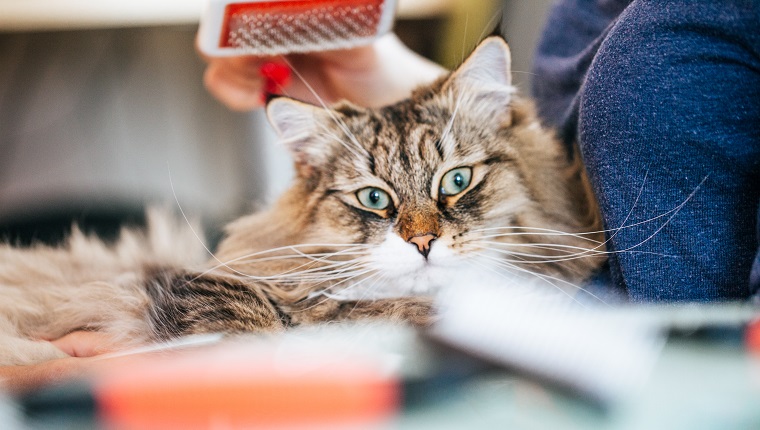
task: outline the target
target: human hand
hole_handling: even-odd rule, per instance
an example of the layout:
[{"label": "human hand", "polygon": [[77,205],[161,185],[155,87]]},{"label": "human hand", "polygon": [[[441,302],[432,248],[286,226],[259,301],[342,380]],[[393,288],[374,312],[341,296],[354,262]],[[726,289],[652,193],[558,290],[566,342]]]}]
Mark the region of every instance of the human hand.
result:
[{"label": "human hand", "polygon": [[50,360],[39,364],[20,366],[0,366],[0,378],[3,388],[13,393],[22,393],[65,380],[81,376],[89,370],[93,361],[91,357],[114,351],[116,347],[110,338],[102,333],[90,331],[76,331],[49,342],[71,357]]},{"label": "human hand", "polygon": [[90,357],[114,351],[116,349],[111,337],[99,332],[93,331],[74,331],[58,339],[52,340],[51,343],[66,354],[72,357]]},{"label": "human hand", "polygon": [[31,391],[46,386],[84,375],[89,366],[91,359],[87,358],[68,357],[66,358],[56,359],[32,365],[18,366],[0,366],[0,381],[4,390],[12,394],[20,394]]},{"label": "human hand", "polygon": [[206,58],[208,65],[204,75],[204,83],[208,91],[229,108],[238,111],[250,110],[264,105],[263,93],[267,84],[261,73],[261,68],[264,64],[273,62],[287,65],[293,69],[295,75],[279,92],[284,95],[317,105],[328,104],[344,99],[362,106],[375,107],[390,104],[406,97],[419,85],[431,82],[446,72],[443,68],[413,52],[399,41],[395,35],[389,34],[370,45],[351,49],[290,55],[285,57],[252,57]]}]

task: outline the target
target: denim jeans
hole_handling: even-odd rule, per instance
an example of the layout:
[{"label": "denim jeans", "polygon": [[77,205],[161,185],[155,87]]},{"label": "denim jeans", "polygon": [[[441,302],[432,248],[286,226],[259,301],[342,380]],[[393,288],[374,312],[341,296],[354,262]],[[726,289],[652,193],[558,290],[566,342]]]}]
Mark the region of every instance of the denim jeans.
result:
[{"label": "denim jeans", "polygon": [[760,289],[760,23],[760,2],[747,0],[704,1],[698,0],[621,1],[605,0],[563,0],[553,8],[537,54],[533,89],[543,120],[562,129],[567,143],[578,142],[601,209],[607,232],[611,278],[614,286],[624,291],[633,302],[745,300]]}]

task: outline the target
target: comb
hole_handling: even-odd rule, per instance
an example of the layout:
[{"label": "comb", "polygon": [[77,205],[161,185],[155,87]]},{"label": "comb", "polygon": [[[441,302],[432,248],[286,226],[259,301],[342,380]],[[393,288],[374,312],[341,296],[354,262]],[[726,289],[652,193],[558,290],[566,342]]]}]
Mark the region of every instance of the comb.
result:
[{"label": "comb", "polygon": [[198,45],[201,52],[211,57],[248,55],[269,56],[350,48],[368,44],[389,31],[392,26],[396,0],[256,0],[238,1],[210,0],[200,23]]}]

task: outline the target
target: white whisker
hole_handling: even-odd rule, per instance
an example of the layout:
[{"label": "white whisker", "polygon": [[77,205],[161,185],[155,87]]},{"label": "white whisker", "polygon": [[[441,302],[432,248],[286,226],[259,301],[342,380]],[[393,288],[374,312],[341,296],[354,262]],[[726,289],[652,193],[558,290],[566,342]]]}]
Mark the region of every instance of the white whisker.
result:
[{"label": "white whisker", "polygon": [[216,257],[216,256],[207,246],[193,227],[187,216],[180,203],[174,186],[172,177],[170,167],[167,162],[167,168],[169,176],[169,180],[172,193],[176,204],[182,216],[190,230],[195,237],[201,245],[212,258],[218,262],[223,265],[224,263]]},{"label": "white whisker", "polygon": [[[606,255],[610,253],[603,251],[579,252],[571,254],[568,254],[557,256],[541,254],[522,252],[483,246],[485,248],[501,254],[517,257],[522,257],[532,259],[540,259],[540,261],[519,260],[528,263],[542,263],[567,261],[579,258],[585,257]],[[484,245],[488,245],[488,243],[484,243]]]},{"label": "white whisker", "polygon": [[[220,260],[221,267],[226,267],[227,264],[242,262],[246,262],[250,259],[262,255],[285,251],[292,251],[294,254],[282,257],[299,258],[304,258],[304,254],[297,248],[331,248],[344,246],[349,247],[348,251],[351,251],[371,248],[370,245],[353,244],[296,244],[263,250],[237,257],[226,262],[221,262]],[[338,254],[344,251],[336,251],[335,254]]]},{"label": "white whisker", "polygon": [[592,248],[586,248],[577,246],[552,243],[519,243],[495,241],[478,241],[479,243],[483,243],[491,245],[514,247],[522,247],[542,249],[552,251],[569,253],[573,251],[579,251],[584,253],[591,252],[605,253],[607,251],[600,250],[596,247]]},{"label": "white whisker", "polygon": [[675,208],[661,215],[662,217],[666,214],[672,213],[662,225],[658,227],[655,231],[642,241],[628,248],[622,250],[623,252],[632,250],[642,245],[650,240],[654,237],[667,226],[680,211],[691,199],[697,193],[699,189],[709,177],[709,175],[703,179],[687,197],[684,201]]},{"label": "white whisker", "polygon": [[[382,281],[385,277],[381,272],[377,272],[369,277],[364,278],[356,282],[342,290],[343,293],[365,286],[363,294],[358,298],[358,302],[369,298],[369,294],[375,287],[378,283]],[[370,281],[372,281],[370,286],[364,285]]]},{"label": "white whisker", "polygon": [[334,133],[325,125],[320,122],[317,122],[317,125],[321,130],[319,135],[322,136],[328,137],[337,142],[344,148],[349,151],[352,155],[358,159],[366,158],[366,153],[362,154],[354,148],[354,145],[351,145],[343,139]]},{"label": "white whisker", "polygon": [[439,139],[441,147],[445,149],[445,153],[449,154],[453,152],[453,148],[450,148],[446,143],[446,139],[450,133],[453,127],[453,124],[457,114],[463,98],[463,92],[459,92],[455,105],[450,118],[443,130]]},{"label": "white whisker", "polygon": [[355,267],[358,265],[363,265],[363,262],[349,261],[344,264],[338,265],[331,265],[307,269],[295,272],[296,271],[288,271],[276,274],[263,276],[247,275],[243,275],[245,278],[266,281],[285,281],[291,279],[299,281],[316,278],[334,277],[344,272],[349,268]]},{"label": "white whisker", "polygon": [[494,13],[493,17],[486,23],[486,25],[481,32],[477,40],[483,40],[488,32],[495,30],[495,26],[497,22],[501,22],[501,18],[503,17],[503,9],[500,7],[497,13]]},{"label": "white whisker", "polygon": [[515,271],[538,278],[552,286],[565,295],[582,305],[577,299],[563,288],[554,283],[556,282],[567,286],[578,291],[582,291],[586,294],[604,304],[608,304],[603,299],[586,290],[581,286],[575,284],[567,280],[550,275],[538,273],[528,270],[507,262],[497,257],[492,256],[485,253],[478,253],[479,256],[483,258],[488,259],[511,272]]},{"label": "white whisker", "polygon": [[[543,275],[536,273],[508,264],[504,264],[502,260],[491,258],[496,262],[497,266],[507,270],[510,275],[497,271],[485,264],[474,262],[478,266],[488,269],[505,279],[509,280],[512,284],[516,284],[515,277],[521,280],[525,279],[523,275],[529,275],[533,277],[536,277],[545,283],[549,284],[564,295],[576,302],[578,301],[570,294],[562,288],[552,282],[552,280],[547,278]],[[478,254],[482,258],[489,258],[490,256],[483,254]],[[567,282],[558,278],[556,280]],[[573,287],[580,288],[570,283]],[[517,284],[522,287],[524,285]]]},{"label": "white whisker", "polygon": [[[303,271],[296,273],[291,273],[303,267],[312,266],[321,262],[328,262],[329,264],[316,268],[309,269],[309,273],[323,271],[337,267],[341,265],[346,265],[354,263],[367,254],[359,252],[354,253],[354,251],[365,249],[371,249],[372,245],[354,244],[296,244],[257,252],[238,257],[225,262],[221,262],[217,265],[201,273],[200,276],[210,273],[222,267],[227,268],[240,277],[247,279],[266,281],[289,280],[288,277],[294,277],[307,271]],[[230,264],[242,262],[248,264],[255,264],[263,261],[295,259],[303,259],[306,258],[312,260],[293,268],[291,268],[279,275],[256,276],[230,267]],[[341,247],[343,246],[348,248],[330,253],[319,253],[320,257],[313,257],[317,254],[305,254],[297,248],[308,248]],[[292,254],[258,258],[252,261],[252,258],[259,255],[264,255],[276,252],[289,251],[295,252]],[[348,260],[342,260],[334,261],[328,259],[340,255],[358,255],[361,257]]]},{"label": "white whisker", "polygon": [[358,141],[358,140],[345,123],[336,116],[332,109],[331,110],[324,100],[313,88],[292,64],[292,63],[285,58],[283,60],[293,72],[297,76],[328,114],[335,123],[346,135],[359,151],[366,154],[366,150],[364,148]]},{"label": "white whisker", "polygon": [[[570,253],[558,256],[539,254],[520,252],[482,246],[482,248],[488,249],[498,253],[520,257],[539,259],[539,261],[519,260],[527,264],[540,264],[562,262],[583,258],[597,256],[602,256],[625,253],[631,253],[649,255],[654,255],[662,257],[670,257],[670,255],[659,253],[644,251],[635,251],[629,250],[613,251],[579,248],[583,252]],[[480,243],[487,245],[492,245],[506,247],[533,247],[559,252],[570,252],[567,250],[558,249],[553,246],[541,246],[538,244],[527,244],[485,241]]]},{"label": "white whisker", "polygon": [[483,238],[490,238],[512,236],[534,236],[538,235],[545,236],[567,236],[576,238],[598,244],[604,243],[586,236],[602,234],[612,230],[605,230],[577,233],[571,233],[553,229],[537,227],[515,226],[504,226],[502,227],[493,227],[478,229],[473,229],[469,231],[475,233],[490,231],[507,230],[533,230],[531,231],[522,231],[502,233],[497,233],[490,235],[484,235]]},{"label": "white whisker", "polygon": [[[329,300],[335,300],[334,294],[330,293],[330,290],[339,285],[343,283],[348,282],[355,279],[360,276],[362,276],[367,273],[371,273],[368,277],[366,277],[361,279],[358,283],[354,285],[358,285],[380,275],[376,270],[368,270],[364,272],[360,273],[353,277],[345,279],[335,284],[331,285],[324,289],[320,291],[314,291],[324,295],[325,298],[312,305],[300,310],[300,312],[304,312],[309,310]],[[344,289],[347,290],[353,287],[353,285]]]}]

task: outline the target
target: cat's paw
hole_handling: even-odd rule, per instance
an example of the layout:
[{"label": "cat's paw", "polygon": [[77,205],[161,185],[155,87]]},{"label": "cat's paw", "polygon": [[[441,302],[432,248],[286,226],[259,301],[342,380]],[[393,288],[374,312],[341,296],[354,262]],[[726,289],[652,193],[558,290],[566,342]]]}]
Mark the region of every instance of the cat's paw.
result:
[{"label": "cat's paw", "polygon": [[410,297],[406,298],[382,299],[368,301],[359,301],[345,302],[341,303],[339,312],[336,319],[347,320],[352,320],[368,318],[385,320],[393,322],[400,322],[422,327],[431,325],[434,321],[434,311],[432,299],[424,297]]},{"label": "cat's paw", "polygon": [[436,319],[436,313],[434,308],[432,299],[426,298],[403,298],[394,300],[389,304],[386,317],[391,320],[408,323],[420,327],[426,327],[432,325]]},{"label": "cat's paw", "polygon": [[81,379],[91,367],[86,358],[67,357],[48,360],[34,364],[18,365],[0,365],[0,380],[2,380],[4,390],[12,394],[22,394],[75,378]]}]

